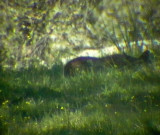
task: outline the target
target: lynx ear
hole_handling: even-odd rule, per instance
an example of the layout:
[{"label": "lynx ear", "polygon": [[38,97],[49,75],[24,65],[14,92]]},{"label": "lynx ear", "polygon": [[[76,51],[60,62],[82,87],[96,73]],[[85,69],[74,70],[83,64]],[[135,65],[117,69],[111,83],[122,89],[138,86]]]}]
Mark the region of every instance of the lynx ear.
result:
[{"label": "lynx ear", "polygon": [[144,51],[142,55],[141,54],[140,59],[144,60],[145,62],[149,62],[150,52],[151,51],[148,50]]}]

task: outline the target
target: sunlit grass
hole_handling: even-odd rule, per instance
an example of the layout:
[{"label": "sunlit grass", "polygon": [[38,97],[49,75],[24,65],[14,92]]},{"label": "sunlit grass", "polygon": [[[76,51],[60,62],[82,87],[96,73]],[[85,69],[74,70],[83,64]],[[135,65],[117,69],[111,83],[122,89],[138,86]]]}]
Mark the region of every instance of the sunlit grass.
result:
[{"label": "sunlit grass", "polygon": [[109,134],[114,135],[134,134],[139,135],[148,134],[155,131],[159,132],[159,127],[160,123],[159,119],[160,109],[160,104],[159,95],[160,97],[159,72],[157,65],[153,71],[152,68],[130,69],[123,70],[119,69],[107,69],[106,71],[94,73],[95,72],[83,73],[73,77],[64,77],[62,72],[56,80],[53,71],[49,70],[35,70],[37,69],[21,71],[10,71],[1,73],[0,92],[0,129],[3,134],[15,135],[20,134],[32,135],[36,134],[45,135],[59,134],[62,135],[66,134],[85,135]]}]

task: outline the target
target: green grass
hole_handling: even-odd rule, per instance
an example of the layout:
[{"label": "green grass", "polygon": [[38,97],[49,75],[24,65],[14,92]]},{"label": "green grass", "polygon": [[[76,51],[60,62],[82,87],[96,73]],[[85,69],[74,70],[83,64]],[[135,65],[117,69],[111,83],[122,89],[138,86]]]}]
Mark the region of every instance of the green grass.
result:
[{"label": "green grass", "polygon": [[124,70],[114,69],[108,69],[100,74],[100,72],[94,73],[85,73],[72,77],[64,77],[60,69],[55,67],[51,70],[43,68],[36,69],[32,68],[26,70],[16,71],[1,71],[0,76],[0,133],[3,135],[148,135],[152,134],[155,135],[160,133],[160,81],[159,66],[156,65],[153,71],[153,67],[144,67],[140,69],[128,69]]}]

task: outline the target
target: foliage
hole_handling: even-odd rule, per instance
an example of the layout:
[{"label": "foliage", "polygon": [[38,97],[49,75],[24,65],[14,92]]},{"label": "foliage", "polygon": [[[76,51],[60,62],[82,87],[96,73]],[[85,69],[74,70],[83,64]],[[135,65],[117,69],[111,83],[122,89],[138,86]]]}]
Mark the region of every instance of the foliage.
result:
[{"label": "foliage", "polygon": [[144,20],[147,25],[146,26],[146,33],[147,31],[146,35],[148,35],[148,39],[149,38],[153,37],[151,38],[159,37],[160,33],[160,24],[159,26],[160,21],[159,21],[158,17],[160,14],[159,10],[156,10],[160,8],[160,2],[157,0],[150,0],[148,1],[143,1],[142,7],[141,8],[142,12],[142,16],[143,22]]},{"label": "foliage", "polygon": [[[108,45],[116,45],[120,52],[124,51],[124,47],[119,44],[123,41],[126,48],[126,52],[135,54],[141,52],[143,45],[140,45],[138,41],[149,40],[153,40],[159,37],[159,21],[157,17],[159,14],[159,4],[158,0],[150,1],[141,1],[115,0],[111,1],[107,0],[91,0],[87,1],[71,0],[43,0],[45,1],[37,0],[30,1],[26,0],[6,1],[2,0],[0,3],[0,10],[1,8],[0,18],[1,22],[0,27],[1,31],[0,38],[0,62],[2,67],[9,67],[16,68],[27,67],[35,61],[36,61],[36,66],[42,63],[50,68],[57,59],[64,57],[68,57],[71,55],[76,55],[78,51],[83,50],[86,48],[101,48]],[[131,42],[135,42],[135,45],[131,45]],[[152,49],[150,44],[149,47]]]}]

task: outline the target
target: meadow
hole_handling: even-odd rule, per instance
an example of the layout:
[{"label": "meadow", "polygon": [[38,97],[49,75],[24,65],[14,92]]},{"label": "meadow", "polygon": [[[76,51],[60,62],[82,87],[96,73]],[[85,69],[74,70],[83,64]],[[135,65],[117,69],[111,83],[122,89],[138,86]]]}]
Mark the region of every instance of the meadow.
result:
[{"label": "meadow", "polygon": [[3,135],[156,135],[160,134],[160,69],[158,61],[151,66],[145,67],[146,66],[137,67],[130,69],[121,70],[116,68],[109,68],[102,72],[96,72],[82,73],[73,77],[64,77],[63,72],[63,65],[54,65],[52,69],[49,69],[42,67],[35,68],[31,67],[27,69],[15,70],[4,70],[0,72],[0,134]]},{"label": "meadow", "polygon": [[[159,40],[160,34],[160,4],[159,0],[133,0],[91,0],[87,1],[83,0],[35,0],[31,1],[25,0],[15,0],[10,1],[1,0],[0,3],[0,30],[1,28],[0,37],[0,135],[160,135],[160,44]],[[91,49],[94,55],[104,56],[113,53],[126,54],[132,56],[138,56],[145,50],[151,50],[155,56],[155,60],[150,66],[140,65],[135,66],[131,61],[131,68],[118,69],[117,67],[107,68],[102,71],[96,72],[83,72],[74,76],[64,76],[64,66],[60,62],[65,62],[73,57],[84,56],[90,56]],[[115,61],[120,60],[120,56]]]}]

